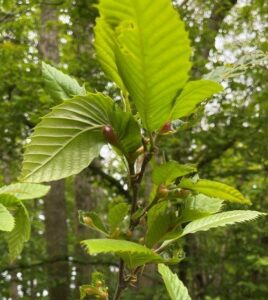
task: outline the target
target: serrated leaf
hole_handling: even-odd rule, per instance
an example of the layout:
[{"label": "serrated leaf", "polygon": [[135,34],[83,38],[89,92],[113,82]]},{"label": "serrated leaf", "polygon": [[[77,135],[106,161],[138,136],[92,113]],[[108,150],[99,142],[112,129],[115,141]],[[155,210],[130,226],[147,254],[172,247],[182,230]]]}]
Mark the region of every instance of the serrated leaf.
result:
[{"label": "serrated leaf", "polygon": [[36,127],[34,132],[31,136],[31,142],[27,145],[24,157],[22,173],[22,180],[30,182],[40,182],[56,180],[78,173],[89,165],[92,160],[98,155],[101,148],[104,144],[109,142],[104,138],[102,130],[105,125],[110,125],[114,130],[118,140],[118,145],[123,153],[135,151],[140,145],[141,138],[138,124],[130,114],[123,112],[120,108],[116,106],[112,99],[101,94],[89,94],[85,96],[78,96],[57,106],[47,115],[43,119]]},{"label": "serrated leaf", "polygon": [[189,197],[184,201],[184,205],[182,209],[180,219],[181,217],[181,222],[188,222],[216,213],[220,211],[223,205],[223,200],[217,199],[218,198],[213,198],[200,194],[196,195],[194,195]]},{"label": "serrated leaf", "polygon": [[114,254],[123,259],[127,266],[131,269],[143,265],[147,263],[159,262],[163,262],[163,258],[151,250],[139,244],[123,240],[103,239],[92,239],[90,240],[86,240],[81,242],[82,245],[85,246],[89,254],[91,255],[103,253],[107,253]]},{"label": "serrated leaf", "polygon": [[20,200],[22,200],[40,198],[46,195],[48,192],[50,188],[49,186],[39,184],[23,183],[14,183],[0,188],[0,194],[9,194],[15,197]]},{"label": "serrated leaf", "polygon": [[206,231],[210,229],[222,226],[230,225],[233,224],[252,220],[258,218],[259,216],[266,215],[266,214],[260,212],[254,211],[250,211],[236,210],[234,211],[229,211],[216,214],[199,219],[189,223],[190,224],[186,225],[182,232],[181,237],[191,233],[194,233],[200,231]]},{"label": "serrated leaf", "polygon": [[108,221],[110,229],[110,234],[112,235],[116,229],[124,219],[127,215],[128,212],[130,208],[130,205],[126,203],[120,203],[115,205],[109,209],[108,217]]},{"label": "serrated leaf", "polygon": [[80,86],[76,80],[61,71],[50,65],[43,62],[42,63],[42,73],[44,80],[46,89],[49,94],[56,100],[64,100],[72,98],[73,96],[80,95],[85,95],[86,91],[84,87]]},{"label": "serrated leaf", "polygon": [[103,18],[97,18],[96,25],[94,29],[95,35],[95,39],[94,44],[96,52],[96,56],[108,78],[109,78],[115,82],[121,90],[125,91],[125,88],[121,78],[116,64],[115,51],[116,46],[115,41],[115,37],[112,28],[108,24]]},{"label": "serrated leaf", "polygon": [[94,212],[87,212],[79,211],[79,218],[81,223],[85,225],[106,235],[108,234],[107,230],[105,226],[99,216]]},{"label": "serrated leaf", "polygon": [[206,80],[202,79],[203,80],[192,81],[188,82],[183,89],[176,101],[172,109],[170,120],[180,119],[181,118],[187,116],[193,112],[196,108],[196,106],[213,95],[222,91],[223,87],[218,83],[210,80]]},{"label": "serrated leaf", "polygon": [[171,271],[168,267],[163,264],[159,264],[158,267],[158,271],[161,275],[164,282],[169,295],[172,300],[191,300],[190,296],[189,296],[187,288],[184,285],[179,279],[177,275],[171,272]]},{"label": "serrated leaf", "polygon": [[5,206],[0,203],[0,229],[1,231],[5,231],[9,232],[13,230],[15,223],[14,219],[12,215]]},{"label": "serrated leaf", "polygon": [[121,78],[137,108],[143,122],[144,127],[151,131],[153,131],[160,128],[168,118],[174,100],[178,91],[182,89],[188,79],[188,73],[191,67],[190,58],[191,52],[190,43],[182,21],[172,6],[170,0],[124,0],[120,1],[114,0],[102,0],[98,6],[101,18],[106,21],[114,33],[116,42],[115,52],[116,64]]},{"label": "serrated leaf", "polygon": [[159,165],[154,166],[152,173],[152,179],[153,183],[158,184],[156,185],[164,184],[168,185],[169,184],[179,177],[184,176],[191,173],[196,172],[196,167],[192,165],[187,164],[183,165],[175,161],[169,161],[169,162]]},{"label": "serrated leaf", "polygon": [[8,244],[9,252],[10,259],[13,261],[17,256],[19,256],[23,249],[24,243],[29,240],[31,227],[30,226],[30,221],[28,213],[24,205],[21,203],[18,208],[14,215],[15,221],[15,225],[14,229],[10,232],[6,234],[6,239]]},{"label": "serrated leaf", "polygon": [[202,179],[198,180],[195,184],[189,179],[184,179],[180,182],[179,187],[188,189],[204,194],[208,196],[217,198],[230,201],[231,202],[239,203],[244,204],[251,204],[250,200],[246,199],[238,190],[223,183]]}]

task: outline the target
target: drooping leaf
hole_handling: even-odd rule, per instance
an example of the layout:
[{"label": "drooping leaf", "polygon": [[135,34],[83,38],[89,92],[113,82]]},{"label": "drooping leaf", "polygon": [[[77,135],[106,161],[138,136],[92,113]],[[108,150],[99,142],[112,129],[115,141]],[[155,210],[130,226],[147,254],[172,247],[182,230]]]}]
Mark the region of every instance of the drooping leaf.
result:
[{"label": "drooping leaf", "polygon": [[177,13],[173,8],[170,0],[124,0],[120,1],[114,0],[102,0],[98,6],[101,17],[110,27],[113,31],[115,36],[116,44],[114,48],[117,68],[121,78],[138,110],[143,122],[144,127],[152,131],[160,128],[167,119],[171,109],[173,101],[176,96],[178,91],[182,89],[188,79],[188,73],[191,67],[189,59],[191,54],[190,43],[182,21],[180,19]]},{"label": "drooping leaf", "polygon": [[196,106],[216,93],[221,92],[224,88],[218,83],[213,81],[207,80],[201,79],[203,80],[192,81],[188,82],[177,99],[175,103],[171,113],[170,120],[180,119],[181,118],[187,116],[193,112],[196,108]]},{"label": "drooping leaf", "polygon": [[130,205],[126,203],[120,203],[115,205],[109,209],[108,218],[109,225],[110,229],[110,234],[112,235],[113,233],[120,224],[124,219],[127,215],[128,212],[130,208]]},{"label": "drooping leaf", "polygon": [[159,264],[158,267],[158,271],[161,275],[164,282],[169,295],[172,300],[191,300],[190,296],[189,296],[187,288],[184,285],[179,279],[177,275],[171,272],[171,271],[168,267],[163,264]]},{"label": "drooping leaf", "polygon": [[188,189],[204,194],[208,196],[230,201],[231,202],[235,202],[243,204],[251,204],[250,200],[246,199],[239,191],[234,188],[227,185],[219,182],[202,179],[199,180],[195,183],[191,182],[193,181],[189,179],[184,179],[180,182],[179,187],[180,187]]},{"label": "drooping leaf", "polygon": [[5,206],[0,203],[0,229],[1,231],[5,231],[9,232],[13,230],[15,223],[14,219],[12,215]]},{"label": "drooping leaf", "polygon": [[80,243],[85,246],[89,254],[91,255],[103,253],[107,253],[114,254],[123,259],[127,266],[131,269],[135,268],[135,267],[143,265],[147,263],[156,262],[163,262],[162,257],[155,253],[151,250],[139,244],[123,240],[103,239],[93,239],[89,240],[85,240]]},{"label": "drooping leaf", "polygon": [[86,91],[84,87],[81,87],[75,79],[65,74],[61,71],[55,68],[50,65],[43,62],[42,63],[42,74],[45,82],[45,86],[48,93],[56,100],[64,100],[72,98],[73,96],[80,95],[85,95]]},{"label": "drooping leaf", "polygon": [[30,221],[28,213],[24,205],[21,203],[18,208],[14,215],[15,221],[15,225],[14,229],[10,232],[6,234],[6,239],[8,244],[9,252],[10,259],[13,261],[22,251],[25,242],[29,240],[31,227],[30,226]]},{"label": "drooping leaf", "polygon": [[97,58],[107,76],[117,84],[120,89],[124,91],[125,89],[124,85],[120,76],[116,63],[115,50],[116,46],[115,41],[115,37],[112,29],[106,21],[102,18],[97,18],[96,25],[94,29],[95,35],[95,40],[94,44]]},{"label": "drooping leaf", "polygon": [[223,200],[217,199],[218,198],[213,198],[200,194],[196,195],[192,195],[192,196],[187,198],[184,202],[184,206],[181,213],[181,218],[182,222],[186,222],[191,221],[216,213],[220,211],[223,205]]},{"label": "drooping leaf", "polygon": [[196,167],[192,165],[187,164],[183,165],[175,161],[170,161],[160,165],[158,165],[154,166],[152,174],[152,179],[153,183],[158,184],[156,185],[164,184],[168,185],[169,184],[179,177],[184,176],[191,173],[196,172]]},{"label": "drooping leaf", "polygon": [[200,231],[206,231],[213,228],[219,227],[247,221],[250,221],[259,217],[259,216],[266,215],[266,214],[255,211],[250,211],[237,210],[233,211],[229,211],[216,214],[199,219],[189,223],[189,224],[185,226],[181,235],[180,234],[181,237],[191,233],[194,233]]},{"label": "drooping leaf", "polygon": [[102,129],[107,125],[111,127],[115,134],[118,141],[117,145],[122,152],[131,152],[140,146],[141,140],[140,133],[138,125],[130,114],[123,112],[120,108],[116,106],[112,99],[101,94],[89,94],[85,96],[78,96],[57,106],[47,115],[43,119],[37,126],[25,151],[22,174],[22,180],[30,182],[39,182],[55,180],[79,173],[82,169],[86,168],[93,159],[99,155],[100,148],[105,144],[109,142],[104,135]]},{"label": "drooping leaf", "polygon": [[23,183],[14,183],[0,188],[0,194],[9,194],[15,197],[20,200],[22,200],[40,198],[46,195],[48,192],[50,188],[49,186],[39,184]]},{"label": "drooping leaf", "polygon": [[108,234],[107,230],[105,226],[99,216],[94,212],[87,212],[79,211],[79,219],[81,223],[87,226],[92,229],[96,230],[106,235]]}]

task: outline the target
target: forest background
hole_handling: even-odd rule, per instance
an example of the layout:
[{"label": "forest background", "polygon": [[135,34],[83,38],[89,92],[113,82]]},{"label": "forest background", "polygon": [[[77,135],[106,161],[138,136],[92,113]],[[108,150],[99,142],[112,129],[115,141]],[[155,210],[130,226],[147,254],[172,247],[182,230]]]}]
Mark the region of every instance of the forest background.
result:
[{"label": "forest background", "polygon": [[[268,81],[267,62],[258,62],[258,51],[267,52],[268,14],[268,2],[264,0],[182,0],[173,2],[185,22],[194,48],[192,78],[198,78],[216,66],[241,64],[248,67],[238,71],[235,77],[224,81],[225,92],[215,97],[191,117],[191,127],[186,119],[179,131],[165,142],[167,158],[198,164],[201,177],[222,181],[237,187],[252,200],[254,210],[268,211]],[[41,61],[48,62],[75,77],[90,90],[104,91],[115,98],[119,92],[105,77],[95,57],[93,45],[93,29],[97,11],[93,6],[95,0],[47,0],[43,1],[25,0],[0,0],[0,186],[15,181],[19,175],[24,144],[34,126],[49,109],[57,103],[45,91],[41,73]],[[46,198],[27,202],[32,222],[32,235],[20,258],[10,264],[6,245],[0,235],[0,299],[48,299],[52,300],[78,299],[78,286],[89,282],[91,273],[97,270],[102,271],[109,286],[115,286],[114,277],[117,262],[111,257],[90,257],[80,248],[79,241],[97,234],[79,225],[77,209],[98,211],[104,218],[109,204],[128,197],[124,181],[117,172],[120,165],[116,156],[106,147],[102,150],[100,158],[96,160],[82,173],[77,176],[53,183],[51,191]],[[218,300],[233,299],[266,300],[268,296],[268,226],[265,218],[258,221],[187,237],[184,249],[188,255],[176,270],[182,280],[189,289],[193,299]],[[127,292],[122,299],[168,299],[155,269],[148,269],[138,288]],[[227,204],[232,208],[239,209],[239,205]]]}]

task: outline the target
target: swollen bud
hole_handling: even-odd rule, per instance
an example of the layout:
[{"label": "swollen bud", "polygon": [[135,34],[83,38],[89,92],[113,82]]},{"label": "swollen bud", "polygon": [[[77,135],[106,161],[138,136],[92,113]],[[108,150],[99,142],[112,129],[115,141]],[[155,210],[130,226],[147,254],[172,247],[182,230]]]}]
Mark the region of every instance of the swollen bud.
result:
[{"label": "swollen bud", "polygon": [[176,196],[184,199],[185,198],[190,194],[190,191],[185,189],[179,189],[181,190],[176,190],[175,194]]},{"label": "swollen bud", "polygon": [[82,219],[84,224],[90,226],[94,223],[93,222],[92,219],[88,216],[83,216],[83,218]]},{"label": "swollen bud", "polygon": [[102,133],[103,135],[109,144],[110,143],[112,145],[117,145],[118,143],[118,139],[117,135],[112,127],[108,125],[106,125],[102,127]]},{"label": "swollen bud", "polygon": [[160,130],[160,134],[168,134],[172,132],[173,131],[172,128],[172,124],[171,122],[167,122],[167,124],[166,122]]},{"label": "swollen bud", "polygon": [[157,196],[160,198],[164,198],[168,196],[169,192],[169,191],[166,186],[162,185],[161,184],[157,192]]}]

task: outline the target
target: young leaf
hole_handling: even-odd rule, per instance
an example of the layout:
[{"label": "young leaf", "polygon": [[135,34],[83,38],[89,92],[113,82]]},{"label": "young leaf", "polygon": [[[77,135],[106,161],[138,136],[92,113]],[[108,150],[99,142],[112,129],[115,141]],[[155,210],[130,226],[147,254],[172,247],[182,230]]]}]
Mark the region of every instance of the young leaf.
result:
[{"label": "young leaf", "polygon": [[163,262],[162,257],[155,253],[151,250],[139,244],[123,240],[103,239],[93,239],[89,240],[85,240],[80,243],[85,246],[89,254],[94,255],[94,254],[107,253],[115,254],[116,255],[125,261],[126,265],[131,269],[143,265],[147,263],[158,262]]},{"label": "young leaf", "polygon": [[110,234],[112,235],[116,229],[124,219],[126,216],[130,208],[130,205],[126,203],[119,203],[110,208],[108,215],[108,219],[110,230]]},{"label": "young leaf", "polygon": [[138,125],[130,114],[123,112],[120,108],[116,107],[112,99],[101,94],[89,94],[85,96],[78,96],[53,108],[52,112],[45,116],[35,129],[31,137],[31,142],[26,148],[23,165],[22,174],[22,180],[30,182],[39,182],[56,180],[62,178],[79,173],[82,169],[86,168],[93,159],[99,155],[100,148],[105,144],[109,142],[103,132],[103,128],[109,127],[114,133],[118,142],[116,146],[123,152],[131,152],[140,147],[141,139]]},{"label": "young leaf", "polygon": [[23,248],[24,243],[29,240],[30,236],[30,221],[28,213],[24,205],[21,203],[18,208],[14,216],[15,218],[15,225],[14,229],[10,232],[6,234],[6,239],[8,244],[10,259],[13,261],[21,252]]},{"label": "young leaf", "polygon": [[209,98],[214,94],[222,91],[223,87],[218,83],[213,81],[207,80],[203,80],[192,81],[188,82],[177,99],[175,103],[171,113],[170,120],[180,119],[181,118],[187,116],[193,112],[198,104],[205,100]]},{"label": "young leaf", "polygon": [[45,83],[46,89],[51,96],[56,100],[64,100],[72,98],[73,96],[80,95],[85,95],[86,91],[84,87],[81,87],[75,79],[65,74],[59,70],[43,62],[42,63],[42,73]]},{"label": "young leaf", "polygon": [[266,215],[265,213],[261,213],[256,211],[250,211],[237,210],[233,211],[229,211],[216,214],[199,219],[192,222],[185,226],[181,235],[179,236],[181,237],[191,233],[194,233],[200,231],[206,231],[212,228],[229,225],[236,223],[248,221],[258,218],[259,216]]},{"label": "young leaf", "polygon": [[184,285],[179,279],[176,274],[172,273],[170,269],[166,266],[163,264],[159,264],[158,267],[158,271],[161,275],[164,282],[169,295],[172,300],[191,300],[190,296],[189,296],[187,288]]},{"label": "young leaf", "polygon": [[196,167],[188,164],[182,165],[175,161],[170,161],[164,164],[154,166],[152,174],[152,179],[153,183],[157,185],[164,184],[168,185],[169,184],[179,177],[184,176],[191,173],[196,172]]},{"label": "young leaf", "polygon": [[11,184],[0,188],[0,194],[9,194],[15,197],[20,200],[22,200],[40,198],[46,195],[48,192],[50,188],[49,186],[39,184],[23,183],[14,183],[16,184]]},{"label": "young leaf", "polygon": [[103,234],[108,235],[107,229],[106,228],[99,216],[94,212],[88,212],[79,211],[79,219],[81,223],[87,226],[92,229],[96,230],[102,233]]},{"label": "young leaf", "polygon": [[191,53],[190,43],[183,23],[172,6],[170,0],[123,0],[119,1],[115,0],[102,0],[98,6],[101,17],[106,21],[113,31],[116,39],[115,55],[117,68],[124,84],[137,108],[143,122],[144,127],[151,131],[153,131],[160,128],[168,118],[172,105],[173,101],[177,94],[178,90],[182,89],[188,79],[188,73],[192,65],[189,60]]},{"label": "young leaf", "polygon": [[217,199],[218,198],[213,198],[200,194],[196,195],[194,195],[185,199],[180,218],[181,218],[181,222],[187,222],[202,218],[209,215],[214,214],[220,211],[223,205],[223,200]]},{"label": "young leaf", "polygon": [[188,189],[204,194],[208,196],[217,198],[230,201],[230,202],[234,202],[244,204],[251,204],[250,200],[246,199],[239,191],[234,188],[227,185],[219,182],[201,179],[194,183],[189,179],[184,179],[180,182],[179,187]]},{"label": "young leaf", "polygon": [[1,231],[5,231],[9,232],[13,230],[15,223],[14,219],[12,215],[7,209],[5,206],[0,203],[0,229]]}]

